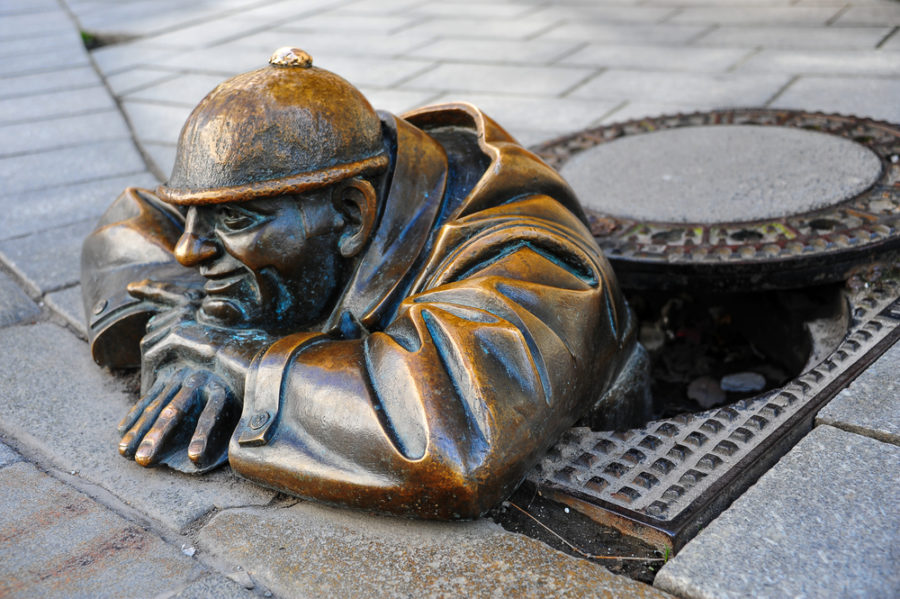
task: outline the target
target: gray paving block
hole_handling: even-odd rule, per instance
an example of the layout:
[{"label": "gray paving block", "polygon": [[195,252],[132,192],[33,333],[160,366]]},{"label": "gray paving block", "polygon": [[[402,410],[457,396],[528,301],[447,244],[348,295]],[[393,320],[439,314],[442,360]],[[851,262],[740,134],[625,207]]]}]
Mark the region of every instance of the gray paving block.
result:
[{"label": "gray paving block", "polygon": [[19,323],[35,320],[41,313],[40,309],[16,283],[6,274],[0,271],[0,327],[4,327]]},{"label": "gray paving block", "polygon": [[530,3],[499,3],[495,2],[467,3],[463,7],[457,2],[419,2],[406,5],[404,14],[438,17],[453,17],[458,16],[462,10],[467,17],[478,18],[515,18],[534,11],[534,6]]},{"label": "gray paving block", "polygon": [[849,76],[872,75],[895,76],[900,75],[900,56],[889,52],[881,52],[866,50],[774,50],[764,49],[739,65],[735,72],[781,72],[795,74],[845,75]]},{"label": "gray paving block", "polygon": [[152,36],[141,38],[144,45],[168,48],[184,48],[182,49],[209,47],[241,36],[255,29],[262,30],[266,24],[249,21],[239,15],[234,17],[220,17],[214,14],[213,17],[202,22],[179,28]]},{"label": "gray paving block", "polygon": [[68,146],[85,145],[100,141],[127,139],[131,135],[119,111],[103,111],[101,112],[0,126],[0,158],[21,153],[45,151]]},{"label": "gray paving block", "polygon": [[775,108],[788,108],[804,110],[815,110],[868,117],[896,123],[900,122],[900,104],[897,100],[900,96],[900,80],[883,78],[845,77],[822,77],[810,76],[800,78],[789,86],[771,105]]},{"label": "gray paving block", "polygon": [[166,179],[172,171],[174,164],[177,146],[174,144],[143,143],[142,147],[145,152],[153,162],[158,172]]},{"label": "gray paving block", "polygon": [[401,15],[368,15],[364,16],[348,14],[343,14],[331,12],[298,18],[287,18],[279,24],[280,28],[290,31],[317,31],[351,35],[356,32],[387,31],[392,32],[416,22],[417,19]]},{"label": "gray paving block", "polygon": [[[48,39],[36,38],[30,38],[0,42],[0,57],[4,57],[0,64],[0,76],[22,75],[44,71],[55,71],[65,68],[85,66],[89,66],[89,60],[79,36],[62,32],[51,34]],[[51,42],[55,51],[51,55],[41,52],[34,51],[36,45],[46,44]],[[46,77],[58,77],[59,73],[47,73]],[[8,82],[4,81],[4,94],[7,93],[5,87]]]},{"label": "gray paving block", "polygon": [[402,34],[426,35],[451,38],[457,37],[470,38],[503,39],[529,39],[551,27],[553,23],[543,19],[522,18],[514,19],[441,18],[430,20],[418,21],[413,25],[402,30]]},{"label": "gray paving block", "polygon": [[150,65],[169,57],[183,53],[183,51],[172,48],[149,47],[138,42],[123,44],[118,44],[102,47],[92,51],[92,57],[95,63],[102,73],[107,76],[138,66]]},{"label": "gray paving block", "polygon": [[404,83],[406,87],[419,89],[423,88],[459,92],[481,92],[549,96],[559,95],[588,78],[594,72],[590,69],[578,67],[560,68],[553,67],[498,65],[442,64]]},{"label": "gray paving block", "polygon": [[135,91],[149,85],[158,83],[181,76],[179,72],[169,69],[164,69],[157,67],[135,67],[106,77],[107,83],[114,94],[120,97],[132,91]]},{"label": "gray paving block", "polygon": [[[39,70],[37,73],[21,74],[0,78],[0,97],[8,97],[32,95],[42,93],[88,87],[100,85],[101,81],[95,70],[87,64],[83,66],[73,66],[64,64],[49,72]],[[7,60],[3,63],[8,64],[11,60]],[[86,58],[81,64],[87,63]]]},{"label": "gray paving block", "polygon": [[596,22],[605,24],[614,23],[656,23],[669,20],[672,15],[679,13],[674,7],[645,5],[637,6],[626,4],[636,4],[632,2],[614,2],[608,3],[599,2],[595,3],[579,3],[575,5],[569,5],[554,3],[528,15],[529,18],[544,19],[549,23],[562,20],[566,22]]},{"label": "gray paving block", "polygon": [[63,290],[47,294],[43,299],[48,307],[61,317],[75,330],[81,334],[83,338],[87,339],[86,320],[83,305],[81,288],[80,284]]},{"label": "gray paving block", "polygon": [[752,52],[750,48],[698,48],[687,46],[619,45],[603,45],[591,44],[579,51],[560,60],[560,64],[569,64],[608,68],[638,68],[656,70],[693,71],[724,71]]},{"label": "gray paving block", "polygon": [[729,46],[779,48],[838,49],[852,48],[873,49],[891,30],[887,27],[860,27],[852,26],[824,28],[793,26],[722,26],[711,30],[696,41],[694,45],[707,46]]},{"label": "gray paving block", "polygon": [[[373,86],[388,87],[404,81],[415,75],[433,67],[435,63],[429,60],[419,60],[400,58],[372,58],[341,56],[337,55],[319,58],[314,57],[315,64],[339,75],[356,86]],[[267,60],[269,56],[265,56],[262,60]]]},{"label": "gray paving block", "polygon": [[495,40],[455,38],[453,39],[439,39],[412,52],[413,56],[457,62],[480,62],[531,65],[547,65],[560,57],[569,53],[580,45],[576,42],[556,40]]},{"label": "gray paving block", "polygon": [[250,599],[259,597],[259,595],[218,574],[208,574],[193,582],[184,588],[178,589],[174,594],[162,593],[161,595],[167,599]]},{"label": "gray paving block", "polygon": [[[561,172],[585,205],[601,213],[630,219],[709,223],[771,219],[832,206],[865,191],[879,179],[882,169],[881,159],[868,148],[844,138],[795,128],[732,125],[684,127],[624,137],[579,153],[562,167]],[[651,173],[646,169],[649,164],[657,165]]]},{"label": "gray paving block", "polygon": [[10,98],[0,99],[0,125],[7,124],[15,124],[30,120],[38,120],[85,113],[107,109],[115,109],[116,105],[104,87],[99,86]]},{"label": "gray paving block", "polygon": [[43,12],[50,12],[57,11],[59,7],[58,3],[54,0],[29,0],[27,3],[20,0],[0,0],[0,15],[10,15]]},{"label": "gray paving block", "polygon": [[396,88],[385,89],[360,86],[360,90],[376,110],[385,110],[397,115],[409,110],[437,102],[438,94],[433,91],[411,90]]},{"label": "gray paving block", "polygon": [[842,391],[819,412],[816,419],[816,424],[826,424],[900,446],[900,344],[896,344]]},{"label": "gray paving block", "polygon": [[177,143],[180,132],[187,118],[191,114],[192,107],[157,104],[138,101],[124,100],[121,105],[134,130],[135,135],[140,142],[145,143],[149,142],[153,143],[172,144]]},{"label": "gray paving block", "polygon": [[128,186],[154,188],[159,182],[147,172],[137,174],[98,180],[82,183],[0,196],[0,209],[3,213],[3,221],[0,225],[0,239],[7,239],[49,229],[76,222],[99,217],[119,194]]},{"label": "gray paving block", "polygon": [[126,596],[131,597],[151,597],[167,587],[189,581],[204,570],[199,563],[188,558],[156,535],[122,518],[87,496],[39,471],[31,464],[20,463],[0,469],[0,595],[7,597],[34,597],[68,599]]},{"label": "gray paving block", "polygon": [[900,6],[895,3],[887,3],[877,5],[851,6],[844,12],[840,16],[834,23],[841,26],[848,25],[875,25],[880,26],[887,25],[891,25],[895,26],[900,25]]},{"label": "gray paving block", "polygon": [[4,192],[10,194],[23,191],[34,190],[66,184],[80,183],[96,179],[141,172],[146,168],[143,160],[130,139],[120,141],[104,141],[76,147],[58,149],[0,159],[0,177],[4,182]]},{"label": "gray paving block", "polygon": [[135,91],[122,94],[124,98],[155,102],[159,102],[179,104],[192,108],[225,79],[219,75],[207,75],[195,73],[181,74],[174,77],[146,85]]},{"label": "gray paving block", "polygon": [[698,107],[755,106],[762,105],[789,81],[790,77],[784,74],[752,74],[739,76],[732,74],[676,73],[672,72],[620,70],[615,69],[606,71],[574,90],[570,96],[577,98],[613,99],[694,105]]},{"label": "gray paving block", "polygon": [[[265,56],[280,47],[288,45],[301,47],[311,55],[315,61],[328,59],[332,56],[391,56],[404,54],[434,38],[429,35],[415,35],[405,31],[400,35],[392,35],[383,31],[356,32],[351,36],[337,36],[332,33],[307,31],[300,33],[278,28],[241,37],[229,43],[230,48],[238,47],[250,49],[258,55]],[[414,52],[415,57],[420,55]]]},{"label": "gray paving block", "polygon": [[900,488],[897,484],[900,447],[825,426],[818,426],[716,520],[711,523],[661,569],[654,582],[657,587],[685,598],[714,597],[725,599],[742,597],[896,597],[900,591],[900,571],[897,567],[897,532],[900,528]]},{"label": "gray paving block", "polygon": [[465,523],[433,523],[375,516],[302,502],[290,508],[242,509],[219,512],[198,534],[200,545],[206,552],[243,568],[281,597],[361,597],[458,596],[481,597],[660,597],[656,589],[610,573],[602,566],[562,554],[530,538],[506,532],[497,525],[487,520]]},{"label": "gray paving block", "polygon": [[4,467],[17,462],[21,461],[22,457],[2,442],[0,442],[0,468]]},{"label": "gray paving block", "polygon": [[74,28],[74,24],[69,18],[67,14],[61,10],[11,15],[5,15],[0,21],[0,40],[21,38],[60,31],[67,31]]},{"label": "gray paving block", "polygon": [[686,8],[673,17],[669,22],[680,23],[728,24],[738,25],[761,24],[795,24],[824,26],[827,22],[841,11],[841,6],[716,6],[714,7],[690,7]]},{"label": "gray paving block", "polygon": [[535,38],[539,40],[548,39],[574,40],[602,44],[643,45],[671,45],[684,44],[696,37],[708,29],[707,26],[695,25],[619,24],[596,22],[570,22],[555,26]]},{"label": "gray paving block", "polygon": [[39,460],[65,471],[77,471],[79,476],[105,489],[136,509],[170,529],[181,530],[214,508],[267,504],[273,496],[272,492],[236,479],[229,469],[224,468],[203,476],[190,476],[162,468],[143,468],[118,454],[117,424],[131,406],[134,398],[122,391],[120,383],[93,363],[86,344],[64,329],[50,323],[24,327],[12,327],[0,330],[0,375],[4,390],[0,395],[0,433],[39,455]]},{"label": "gray paving block", "polygon": [[[186,72],[201,71],[206,74],[218,74],[222,80],[237,74],[260,68],[266,65],[271,53],[278,47],[259,50],[253,47],[229,45],[178,52],[172,55],[159,58],[147,63],[164,68],[176,69]],[[303,37],[294,33],[293,38]],[[314,61],[318,62],[317,57],[313,55]]]},{"label": "gray paving block", "polygon": [[0,242],[0,259],[22,279],[32,293],[41,295],[45,293],[73,285],[80,280],[80,258],[82,241],[95,227],[95,220],[87,220],[33,234],[23,237],[10,239]]}]

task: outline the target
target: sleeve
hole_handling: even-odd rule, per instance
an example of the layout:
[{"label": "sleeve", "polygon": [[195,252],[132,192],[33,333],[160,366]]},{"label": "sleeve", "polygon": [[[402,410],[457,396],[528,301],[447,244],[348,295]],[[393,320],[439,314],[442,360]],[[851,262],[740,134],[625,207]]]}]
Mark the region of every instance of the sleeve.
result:
[{"label": "sleeve", "polygon": [[243,414],[229,448],[231,465],[241,476],[296,495],[360,508],[442,519],[477,517],[511,492],[541,455],[607,388],[620,363],[622,302],[617,290],[610,287],[611,271],[596,246],[553,228],[518,219],[482,233],[453,253],[425,291],[404,299],[389,327],[360,339],[338,340],[305,333],[281,340],[260,356],[250,370]]}]

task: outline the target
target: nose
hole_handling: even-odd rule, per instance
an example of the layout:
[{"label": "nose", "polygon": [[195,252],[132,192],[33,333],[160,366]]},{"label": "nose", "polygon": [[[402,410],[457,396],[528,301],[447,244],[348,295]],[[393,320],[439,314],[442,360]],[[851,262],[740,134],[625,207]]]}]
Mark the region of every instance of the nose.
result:
[{"label": "nose", "polygon": [[218,252],[218,246],[206,231],[202,231],[198,212],[195,207],[191,207],[188,211],[185,222],[185,229],[175,247],[174,254],[178,262],[184,266],[191,267],[198,265],[216,256]]}]

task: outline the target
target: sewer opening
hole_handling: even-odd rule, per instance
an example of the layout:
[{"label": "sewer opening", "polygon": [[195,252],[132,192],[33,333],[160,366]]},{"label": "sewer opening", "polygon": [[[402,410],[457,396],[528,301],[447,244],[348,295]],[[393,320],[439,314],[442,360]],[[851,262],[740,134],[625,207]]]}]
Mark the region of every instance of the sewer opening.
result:
[{"label": "sewer opening", "polygon": [[800,289],[735,293],[705,293],[687,289],[672,291],[626,290],[626,295],[640,323],[640,341],[649,353],[652,405],[648,420],[671,417],[725,405],[781,387],[832,352],[846,333],[849,322],[848,305],[842,283]]}]

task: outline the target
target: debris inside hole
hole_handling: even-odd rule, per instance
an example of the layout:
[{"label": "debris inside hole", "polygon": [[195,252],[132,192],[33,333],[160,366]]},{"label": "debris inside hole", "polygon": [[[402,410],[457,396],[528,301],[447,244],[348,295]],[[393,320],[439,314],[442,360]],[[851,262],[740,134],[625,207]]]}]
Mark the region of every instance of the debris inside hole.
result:
[{"label": "debris inside hole", "polygon": [[654,420],[708,409],[757,395],[779,387],[801,374],[814,359],[821,359],[833,350],[846,331],[848,315],[841,284],[787,291],[771,291],[747,293],[705,293],[689,290],[675,292],[637,291],[626,294],[641,323],[640,339],[650,355]]},{"label": "debris inside hole", "polygon": [[100,33],[81,30],[80,33],[83,45],[89,51],[105,46],[127,42],[139,37],[134,35],[118,34]]}]

